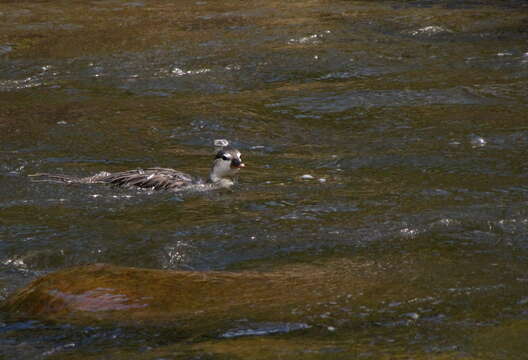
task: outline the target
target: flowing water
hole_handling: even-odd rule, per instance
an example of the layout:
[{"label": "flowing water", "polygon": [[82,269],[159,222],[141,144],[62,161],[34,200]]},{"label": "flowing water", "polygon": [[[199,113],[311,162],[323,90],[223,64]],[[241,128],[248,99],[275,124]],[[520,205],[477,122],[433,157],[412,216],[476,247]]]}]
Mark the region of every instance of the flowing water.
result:
[{"label": "flowing water", "polygon": [[[223,359],[227,358],[298,359],[421,359],[525,359],[528,329],[528,3],[518,0],[316,1],[200,1],[59,1],[0,1],[0,295],[1,299],[39,276],[69,266],[98,263],[159,269],[253,271],[267,272],[293,266],[330,271],[363,280],[362,289],[343,292],[339,277],[321,283],[321,291],[336,296],[295,309],[295,322],[230,317],[237,323],[200,338],[180,335],[175,324],[156,327],[87,326],[31,320],[0,322],[0,356],[9,359]],[[246,165],[234,190],[203,194],[152,193],[93,185],[69,186],[31,181],[28,174],[45,172],[87,176],[97,172],[160,166],[206,176],[213,156],[212,140],[225,137],[241,150]]]}]

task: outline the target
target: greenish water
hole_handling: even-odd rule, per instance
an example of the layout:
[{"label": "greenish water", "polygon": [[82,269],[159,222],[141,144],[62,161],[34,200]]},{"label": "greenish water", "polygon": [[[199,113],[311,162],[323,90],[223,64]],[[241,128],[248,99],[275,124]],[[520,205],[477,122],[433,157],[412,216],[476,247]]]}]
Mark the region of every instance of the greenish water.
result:
[{"label": "greenish water", "polygon": [[[43,274],[75,265],[98,263],[160,269],[276,272],[292,268],[309,278],[319,270],[331,275],[313,278],[320,290],[299,292],[299,308],[257,314],[251,319],[231,312],[214,332],[193,333],[193,324],[165,324],[157,326],[85,326],[32,319],[0,323],[0,355],[7,359],[324,359],[525,359],[528,328],[528,164],[526,158],[528,147],[528,7],[525,1],[177,1],[0,1],[0,293],[3,298]],[[151,193],[94,186],[68,186],[31,182],[27,175],[38,172],[82,175],[152,166],[170,167],[206,177],[212,157],[212,139],[227,138],[242,151],[245,167],[235,191],[200,194]]]}]

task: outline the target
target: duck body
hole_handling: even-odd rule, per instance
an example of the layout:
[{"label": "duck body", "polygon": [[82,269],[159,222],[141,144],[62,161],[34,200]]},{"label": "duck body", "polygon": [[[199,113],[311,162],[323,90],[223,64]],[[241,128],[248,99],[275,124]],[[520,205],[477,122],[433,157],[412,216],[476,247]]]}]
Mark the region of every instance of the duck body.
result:
[{"label": "duck body", "polygon": [[188,174],[169,168],[159,168],[138,169],[114,173],[102,172],[86,179],[88,183],[104,183],[122,187],[131,188],[136,187],[154,190],[164,190],[177,191],[192,186],[199,186],[205,183],[202,179],[192,177]]},{"label": "duck body", "polygon": [[43,173],[34,174],[29,176],[39,177],[39,181],[56,182],[68,184],[77,183],[92,184],[103,183],[125,188],[137,188],[153,190],[184,191],[205,191],[231,187],[235,182],[234,177],[244,165],[241,160],[241,154],[237,149],[219,150],[216,155],[207,181],[192,176],[183,172],[174,169],[157,167],[144,169],[137,169],[112,173],[104,171],[89,177],[80,177],[58,174],[58,175]]}]

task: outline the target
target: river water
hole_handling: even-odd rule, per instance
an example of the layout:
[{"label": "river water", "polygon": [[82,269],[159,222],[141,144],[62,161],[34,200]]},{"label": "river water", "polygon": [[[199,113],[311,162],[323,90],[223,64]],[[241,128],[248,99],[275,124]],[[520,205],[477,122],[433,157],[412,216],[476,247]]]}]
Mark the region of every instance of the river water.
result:
[{"label": "river water", "polygon": [[[233,358],[278,359],[396,359],[525,359],[528,333],[528,4],[524,1],[323,1],[162,1],[0,1],[0,295],[1,299],[42,275],[71,266],[98,263],[145,268],[190,270],[271,271],[290,266],[325,269],[364,281],[358,292],[340,293],[340,279],[321,283],[321,289],[337,296],[296,311],[296,323],[238,321],[242,325],[197,339],[177,337],[171,327],[86,326],[30,320],[0,322],[0,354],[7,359],[216,359]],[[160,166],[206,176],[212,159],[212,140],[226,137],[242,152],[245,165],[235,190],[208,194],[153,193],[96,186],[68,186],[30,181],[29,173],[46,172],[87,176],[97,172]],[[343,262],[356,264],[354,273]]]}]

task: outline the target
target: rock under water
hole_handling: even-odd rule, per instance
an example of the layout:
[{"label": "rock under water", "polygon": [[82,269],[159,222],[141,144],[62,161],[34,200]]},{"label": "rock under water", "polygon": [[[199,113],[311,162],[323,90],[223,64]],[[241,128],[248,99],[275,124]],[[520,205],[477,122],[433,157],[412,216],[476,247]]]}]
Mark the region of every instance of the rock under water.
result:
[{"label": "rock under water", "polygon": [[[218,320],[235,319],[246,319],[272,321],[292,321],[299,320],[291,308],[327,299],[335,295],[322,290],[322,283],[328,284],[338,278],[332,272],[322,271],[310,266],[271,272],[172,271],[124,267],[100,264],[95,264],[61,270],[42,277],[10,296],[0,308],[12,317],[83,323],[105,322],[118,324],[184,322],[205,324],[204,319],[212,325]],[[340,287],[344,292],[364,281],[358,279],[353,270],[348,273],[358,280],[353,281],[351,277],[342,277]]]}]

